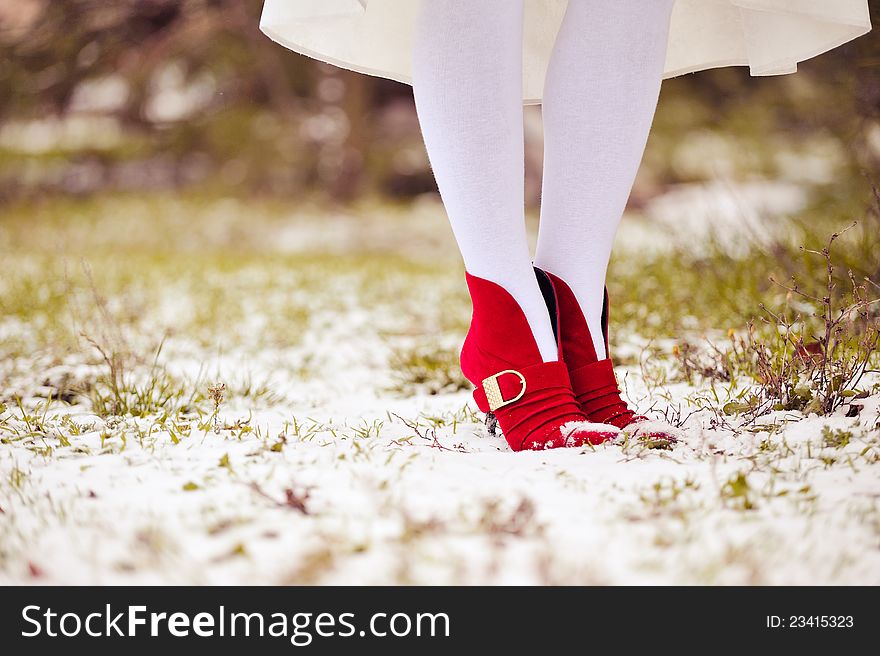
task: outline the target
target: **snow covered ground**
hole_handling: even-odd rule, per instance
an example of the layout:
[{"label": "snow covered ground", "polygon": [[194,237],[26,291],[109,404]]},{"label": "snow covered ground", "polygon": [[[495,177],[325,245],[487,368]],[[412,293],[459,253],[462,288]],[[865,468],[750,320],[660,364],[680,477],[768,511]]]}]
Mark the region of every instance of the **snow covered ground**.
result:
[{"label": "snow covered ground", "polygon": [[829,418],[777,411],[748,424],[700,405],[714,390],[682,383],[658,387],[642,379],[639,367],[620,369],[629,397],[641,410],[682,423],[685,439],[668,451],[632,444],[513,454],[500,436],[489,437],[455,371],[428,367],[425,381],[400,380],[400,360],[427,350],[453,362],[468,314],[458,265],[413,267],[402,260],[353,262],[341,253],[320,264],[281,260],[198,273],[182,261],[179,279],[147,283],[127,301],[108,294],[106,313],[127,318],[117,334],[80,316],[78,330],[101,343],[123,342],[142,358],[126,367],[125,388],[151,394],[149,381],[166,381],[171,399],[142,415],[97,413],[90,388],[108,371],[95,349],[57,350],[42,342],[37,319],[0,316],[0,339],[20,345],[0,365],[0,583],[285,584],[289,583],[386,584],[876,584],[880,582],[880,394],[861,399],[857,417],[845,407]]}]

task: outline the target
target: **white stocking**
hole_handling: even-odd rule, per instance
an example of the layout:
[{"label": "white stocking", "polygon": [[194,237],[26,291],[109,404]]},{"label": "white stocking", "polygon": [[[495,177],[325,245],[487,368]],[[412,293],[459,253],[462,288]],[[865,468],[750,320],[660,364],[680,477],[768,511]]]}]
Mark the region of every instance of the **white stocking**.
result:
[{"label": "white stocking", "polygon": [[503,286],[522,307],[544,361],[557,360],[557,350],[547,309],[533,272],[524,220],[524,145],[522,101],[522,36],[523,0],[423,0],[417,23],[413,58],[413,85],[418,115],[432,168],[467,271]]},{"label": "white stocking", "polygon": [[543,190],[536,265],[558,275],[571,286],[585,314],[599,359],[606,357],[601,328],[601,314],[606,273],[614,238],[643,154],[658,99],[665,56],[673,0],[570,0],[548,67],[543,97],[545,145]]}]

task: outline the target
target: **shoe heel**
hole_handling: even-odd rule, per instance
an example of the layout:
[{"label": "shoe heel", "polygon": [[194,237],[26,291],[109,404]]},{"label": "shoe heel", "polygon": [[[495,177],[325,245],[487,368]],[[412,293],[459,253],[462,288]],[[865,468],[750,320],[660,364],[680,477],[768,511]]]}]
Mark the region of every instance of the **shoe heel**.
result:
[{"label": "shoe heel", "polygon": [[490,412],[486,414],[485,425],[489,434],[495,436],[497,427],[497,419],[494,413]]}]

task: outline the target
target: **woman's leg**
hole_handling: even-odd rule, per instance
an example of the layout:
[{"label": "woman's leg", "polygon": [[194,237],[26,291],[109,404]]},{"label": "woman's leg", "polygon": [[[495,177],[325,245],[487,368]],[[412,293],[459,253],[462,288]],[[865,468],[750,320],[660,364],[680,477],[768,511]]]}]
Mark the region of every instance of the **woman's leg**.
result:
[{"label": "woman's leg", "polygon": [[413,69],[414,95],[427,151],[467,272],[493,282],[507,290],[523,310],[544,361],[557,360],[557,349],[548,313],[531,265],[524,218],[524,163],[522,93],[522,36],[523,0],[422,0],[415,38]]},{"label": "woman's leg", "polygon": [[570,285],[587,319],[599,359],[606,357],[601,328],[601,315],[606,272],[614,238],[644,150],[657,103],[674,0],[570,0],[548,67],[543,98],[545,145],[543,192],[536,265],[561,277]]}]

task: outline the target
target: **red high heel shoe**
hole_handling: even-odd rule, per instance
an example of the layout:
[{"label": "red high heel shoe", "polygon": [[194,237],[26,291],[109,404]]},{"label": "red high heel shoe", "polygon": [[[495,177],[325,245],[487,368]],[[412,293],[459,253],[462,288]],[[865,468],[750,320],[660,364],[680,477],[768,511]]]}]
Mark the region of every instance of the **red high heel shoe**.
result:
[{"label": "red high heel shoe", "polygon": [[516,300],[500,285],[466,273],[466,278],[473,304],[472,322],[461,352],[461,365],[464,376],[476,386],[473,395],[479,409],[487,414],[487,425],[493,433],[495,421],[501,429],[507,442],[514,451],[595,445],[617,438],[621,433],[615,426],[590,423],[576,402],[569,378],[568,369],[562,359],[556,362],[544,362],[525,315]]},{"label": "red high heel shoe", "polygon": [[[561,352],[568,369],[573,391],[580,408],[591,421],[614,425],[628,433],[651,440],[659,440],[673,443],[678,441],[678,431],[672,426],[635,413],[620,396],[620,391],[610,356],[599,361],[587,322],[574,293],[565,281],[555,275],[535,267],[539,284],[551,314],[558,316],[558,336]],[[601,319],[606,354],[610,352],[608,346],[608,296],[606,288]]]}]

